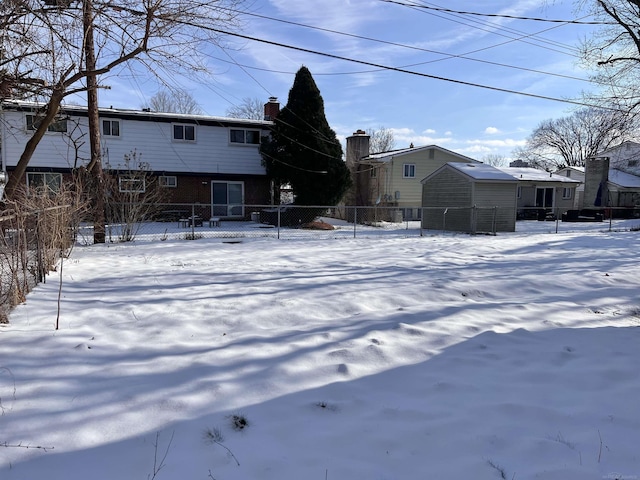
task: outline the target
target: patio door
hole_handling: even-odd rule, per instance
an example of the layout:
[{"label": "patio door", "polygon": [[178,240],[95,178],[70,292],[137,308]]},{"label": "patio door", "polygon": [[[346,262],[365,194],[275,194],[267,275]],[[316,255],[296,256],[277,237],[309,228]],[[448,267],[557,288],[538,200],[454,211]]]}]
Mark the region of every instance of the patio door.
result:
[{"label": "patio door", "polygon": [[536,188],[536,207],[547,208],[552,208],[554,204],[554,196],[555,188],[544,187],[546,188]]},{"label": "patio door", "polygon": [[218,217],[240,217],[244,216],[243,201],[244,186],[243,182],[223,182],[211,181],[212,195],[212,215]]}]

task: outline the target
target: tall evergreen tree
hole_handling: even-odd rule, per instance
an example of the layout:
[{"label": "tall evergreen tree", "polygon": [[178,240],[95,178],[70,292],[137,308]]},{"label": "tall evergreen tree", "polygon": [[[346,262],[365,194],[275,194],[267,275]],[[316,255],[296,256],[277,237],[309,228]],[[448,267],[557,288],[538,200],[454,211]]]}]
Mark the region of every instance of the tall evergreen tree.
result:
[{"label": "tall evergreen tree", "polygon": [[300,205],[328,206],[337,204],[351,184],[350,173],[342,159],[342,147],[334,132],[330,127],[325,116],[323,98],[309,70],[303,66],[298,71],[288,97],[288,103],[277,116],[270,137],[263,141],[261,151],[268,174],[277,186],[290,183],[295,199],[295,203]]}]

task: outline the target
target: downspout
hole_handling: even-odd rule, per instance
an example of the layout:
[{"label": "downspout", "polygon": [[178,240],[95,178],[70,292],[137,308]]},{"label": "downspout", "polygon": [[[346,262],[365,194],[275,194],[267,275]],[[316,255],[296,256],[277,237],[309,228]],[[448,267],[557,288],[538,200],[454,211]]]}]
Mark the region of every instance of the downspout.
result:
[{"label": "downspout", "polygon": [[7,156],[5,143],[6,137],[6,129],[5,116],[2,102],[0,102],[0,161],[2,164],[2,169],[0,175],[0,199],[1,201],[4,195],[4,191],[8,177],[7,173],[6,164]]}]

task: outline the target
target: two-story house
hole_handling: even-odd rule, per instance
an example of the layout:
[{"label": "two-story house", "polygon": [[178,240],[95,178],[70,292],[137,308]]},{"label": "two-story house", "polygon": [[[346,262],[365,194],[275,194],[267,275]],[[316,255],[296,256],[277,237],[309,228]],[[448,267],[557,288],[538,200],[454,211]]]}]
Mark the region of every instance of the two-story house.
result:
[{"label": "two-story house", "polygon": [[396,208],[402,212],[404,220],[420,218],[423,186],[421,180],[428,176],[448,162],[481,163],[476,160],[435,145],[407,148],[379,153],[369,153],[369,136],[363,130],[359,130],[347,139],[346,162],[354,177],[354,189],[355,205],[377,205]]},{"label": "two-story house", "polygon": [[[242,207],[246,204],[268,204],[270,200],[270,186],[259,150],[261,137],[267,134],[273,124],[272,120],[249,120],[199,115],[181,114],[111,108],[99,108],[103,169],[118,177],[119,189],[144,189],[145,185],[138,182],[134,184],[126,177],[127,170],[144,168],[157,177],[159,184],[169,192],[170,201],[178,203],[200,203],[210,206],[213,215],[228,218],[242,218],[247,214]],[[87,164],[90,158],[87,107],[67,105],[63,107],[39,144],[29,164],[25,180],[28,185],[47,185],[55,189],[72,170]],[[11,175],[28,140],[37,126],[42,105],[18,101],[3,101],[0,110],[0,158],[4,174]],[[280,108],[276,98],[271,98],[265,106],[265,114],[272,118]],[[135,164],[127,163],[126,158],[135,159]]]}]

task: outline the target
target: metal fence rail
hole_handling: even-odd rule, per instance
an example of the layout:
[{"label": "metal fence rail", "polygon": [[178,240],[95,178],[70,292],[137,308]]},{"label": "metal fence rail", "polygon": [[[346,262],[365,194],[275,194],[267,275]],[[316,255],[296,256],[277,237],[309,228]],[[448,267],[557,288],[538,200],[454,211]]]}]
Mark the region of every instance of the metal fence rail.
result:
[{"label": "metal fence rail", "polygon": [[[607,228],[612,217],[633,217],[638,211],[627,209],[594,213],[592,218],[577,213],[568,219],[566,210],[555,209],[525,208],[517,210],[497,207],[394,207],[259,205],[239,205],[216,207],[200,204],[158,204],[150,208],[138,209],[145,212],[145,218],[123,222],[112,219],[107,226],[107,242],[118,242],[134,240],[158,241],[172,239],[190,240],[204,238],[238,239],[243,238],[272,238],[283,239],[306,238],[331,239],[365,237],[396,236],[408,237],[443,232],[456,232],[494,235],[504,231],[517,231],[524,222],[539,222],[539,229],[556,232],[581,230],[585,222],[597,222]],[[86,225],[79,230],[79,242],[87,244],[92,243],[92,226]]]}]

